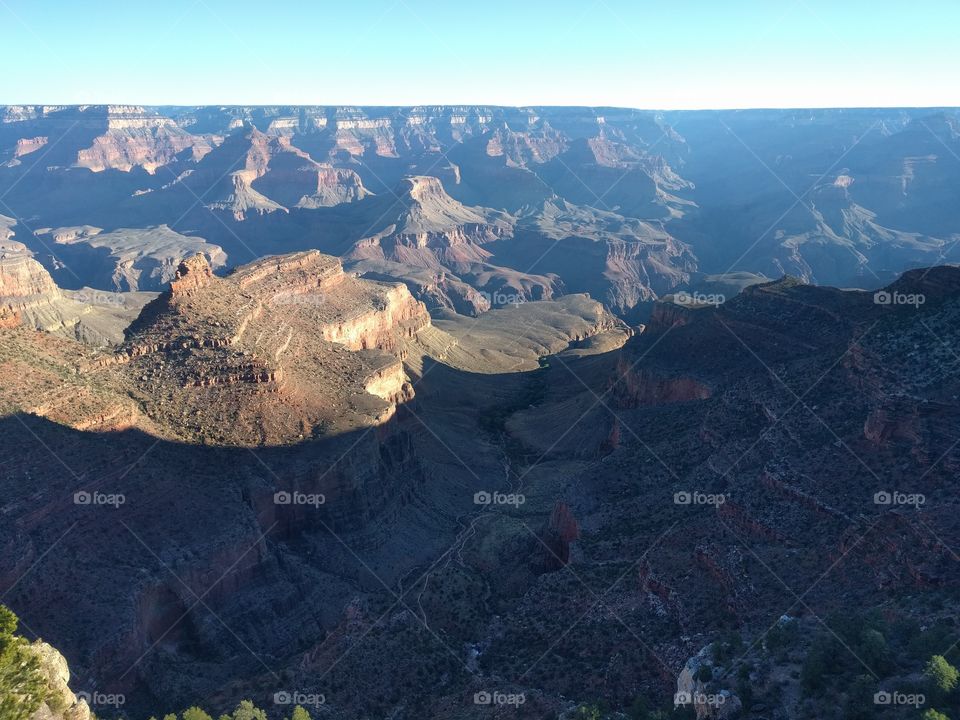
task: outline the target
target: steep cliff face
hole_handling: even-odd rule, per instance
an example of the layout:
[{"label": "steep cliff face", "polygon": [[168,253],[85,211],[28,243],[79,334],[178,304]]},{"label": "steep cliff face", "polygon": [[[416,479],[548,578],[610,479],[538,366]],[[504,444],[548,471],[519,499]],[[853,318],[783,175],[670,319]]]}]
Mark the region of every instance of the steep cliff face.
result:
[{"label": "steep cliff face", "polygon": [[610,242],[607,247],[606,268],[604,275],[610,282],[611,287],[606,294],[607,301],[617,310],[627,311],[641,302],[655,299],[686,281],[696,266],[694,259],[687,248],[673,238],[665,237],[655,243],[633,242]]},{"label": "steep cliff face", "polygon": [[693,319],[695,310],[684,305],[669,301],[655,303],[649,321],[646,326],[646,331],[652,334],[664,332],[671,328],[685,325]]},{"label": "steep cliff face", "polygon": [[209,139],[192,135],[179,127],[169,118],[136,106],[109,106],[101,111],[106,126],[104,134],[94,138],[92,146],[79,150],[75,165],[97,172],[112,169],[127,171],[140,167],[152,174],[160,167],[171,163],[180,153],[189,150],[193,160],[199,160],[212,149]]},{"label": "steep cliff face", "polygon": [[44,267],[33,258],[25,246],[7,241],[0,252],[0,297],[8,299],[8,303],[19,300],[21,309],[31,304],[54,301],[61,297],[60,291]]},{"label": "steep cliff face", "polygon": [[296,207],[311,209],[319,207],[328,207],[359,200],[370,194],[355,171],[347,169],[319,165],[306,170],[311,185],[296,203]]},{"label": "steep cliff face", "polygon": [[151,296],[146,293],[115,293],[86,288],[76,291],[61,290],[44,267],[32,257],[30,252],[21,244],[7,240],[0,249],[0,307],[3,311],[6,326],[11,327],[21,324],[100,346],[116,344],[122,340],[124,330]]},{"label": "steep cliff face", "polygon": [[580,528],[569,506],[565,503],[558,501],[554,506],[545,529],[541,533],[541,540],[544,552],[543,565],[547,571],[555,571],[561,569],[571,561],[571,544],[580,538]]},{"label": "steep cliff face", "polygon": [[322,324],[319,329],[325,340],[343,345],[352,350],[361,350],[374,348],[393,351],[397,350],[401,340],[413,338],[418,331],[430,324],[430,320],[422,303],[414,299],[405,285],[395,285],[385,289],[378,307],[357,313],[349,317]]}]

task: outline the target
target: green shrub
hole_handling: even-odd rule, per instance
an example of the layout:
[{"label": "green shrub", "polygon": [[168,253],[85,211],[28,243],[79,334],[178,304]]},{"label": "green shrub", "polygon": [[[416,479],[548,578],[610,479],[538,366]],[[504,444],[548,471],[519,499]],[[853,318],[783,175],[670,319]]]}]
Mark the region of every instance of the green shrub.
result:
[{"label": "green shrub", "polygon": [[240,702],[232,715],[232,720],[268,720],[265,712],[257,707],[249,700],[245,700]]},{"label": "green shrub", "polygon": [[4,720],[27,720],[38,710],[50,693],[41,670],[39,657],[31,650],[28,640],[15,634],[20,621],[8,607],[0,605],[0,717]]},{"label": "green shrub", "polygon": [[212,720],[211,716],[201,709],[195,706],[189,708],[182,713],[182,720]]},{"label": "green shrub", "polygon": [[936,693],[943,695],[950,693],[957,686],[960,675],[957,669],[950,664],[943,655],[933,655],[927,663],[924,670],[924,675],[932,690]]},{"label": "green shrub", "polygon": [[309,712],[299,705],[294,708],[291,718],[291,720],[312,720]]}]

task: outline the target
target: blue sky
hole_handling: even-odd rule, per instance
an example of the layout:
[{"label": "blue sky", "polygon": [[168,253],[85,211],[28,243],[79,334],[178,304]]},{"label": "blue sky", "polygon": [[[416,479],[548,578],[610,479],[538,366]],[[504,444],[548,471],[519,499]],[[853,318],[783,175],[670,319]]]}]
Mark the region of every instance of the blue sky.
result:
[{"label": "blue sky", "polygon": [[538,0],[285,0],[281,2],[234,0],[94,0],[85,4],[59,0],[0,0],[0,27],[4,28],[0,72],[0,103],[255,104],[397,104],[609,105],[650,108],[960,105],[960,1],[956,0],[829,0],[604,0],[573,2]]}]

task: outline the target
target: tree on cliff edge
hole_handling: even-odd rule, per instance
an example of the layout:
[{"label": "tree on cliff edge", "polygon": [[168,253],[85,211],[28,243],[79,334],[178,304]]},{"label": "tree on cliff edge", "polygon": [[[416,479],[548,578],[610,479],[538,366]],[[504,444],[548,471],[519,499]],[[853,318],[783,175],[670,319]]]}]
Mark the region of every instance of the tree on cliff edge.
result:
[{"label": "tree on cliff edge", "polygon": [[40,667],[40,660],[30,649],[28,641],[16,634],[19,621],[16,615],[7,607],[0,605],[0,718],[7,720],[26,720],[40,707],[47,695],[47,689]]}]

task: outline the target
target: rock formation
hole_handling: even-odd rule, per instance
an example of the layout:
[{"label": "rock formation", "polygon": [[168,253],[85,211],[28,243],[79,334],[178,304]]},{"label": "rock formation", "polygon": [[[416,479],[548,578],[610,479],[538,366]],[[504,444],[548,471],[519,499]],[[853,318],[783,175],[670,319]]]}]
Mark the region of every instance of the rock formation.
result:
[{"label": "rock formation", "polygon": [[70,671],[65,658],[54,648],[48,644],[38,640],[31,645],[30,649],[40,661],[40,670],[46,682],[49,694],[48,698],[38,710],[32,715],[30,720],[91,720],[92,716],[89,705],[83,697],[75,695],[69,687]]},{"label": "rock formation", "polygon": [[[214,277],[204,255],[198,255],[181,262],[170,290],[144,309],[115,358],[130,376],[149,378],[135,390],[150,414],[176,434],[196,433],[213,443],[244,442],[247,421],[257,425],[258,443],[292,442],[319,432],[336,432],[385,420],[393,411],[396,402],[407,400],[410,393],[399,357],[403,343],[431,323],[424,306],[415,301],[404,286],[361,281],[344,274],[339,261],[314,251],[265,259],[243,267],[224,278]],[[174,418],[185,408],[194,419],[185,428]],[[175,402],[161,400],[171,392]]]},{"label": "rock formation", "polygon": [[140,107],[126,106],[108,106],[101,117],[106,126],[103,134],[96,137],[90,147],[79,150],[77,154],[76,165],[97,172],[113,169],[129,171],[135,167],[141,167],[149,173],[155,173],[159,167],[169,164],[182,152],[189,150],[194,160],[198,160],[212,149],[209,140],[197,137],[180,128],[170,118],[149,112]]},{"label": "rock formation", "polygon": [[56,285],[47,270],[33,258],[29,250],[22,244],[8,239],[0,249],[0,305],[7,328],[22,324],[96,345],[117,344],[122,340],[124,329],[133,319],[151,296],[146,293],[117,293],[86,288],[76,291],[64,291]]},{"label": "rock formation", "polygon": [[490,255],[482,248],[484,244],[509,237],[512,228],[506,218],[488,210],[464,206],[448,195],[436,177],[419,176],[405,179],[391,196],[381,196],[382,213],[379,222],[382,229],[372,236],[360,239],[348,257],[353,260],[370,259],[385,259],[408,266],[438,269],[443,266],[458,268],[485,261]]}]

